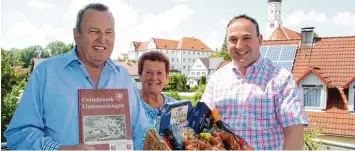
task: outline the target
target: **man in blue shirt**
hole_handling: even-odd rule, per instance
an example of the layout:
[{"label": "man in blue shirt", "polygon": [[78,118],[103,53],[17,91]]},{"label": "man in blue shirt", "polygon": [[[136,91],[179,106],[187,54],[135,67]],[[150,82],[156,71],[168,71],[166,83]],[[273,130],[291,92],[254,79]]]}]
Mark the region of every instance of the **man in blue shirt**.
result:
[{"label": "man in blue shirt", "polygon": [[126,69],[114,64],[114,62],[109,59],[113,49],[115,37],[114,24],[114,18],[107,6],[96,3],[94,4],[89,4],[78,13],[76,26],[74,30],[74,37],[76,45],[71,52],[62,55],[47,59],[36,67],[32,73],[17,109],[4,135],[7,139],[8,147],[12,150],[91,150],[96,149],[92,146],[79,143],[78,89],[94,89],[125,88],[129,90],[129,95],[131,119],[133,134],[134,149],[139,150],[143,150],[143,141],[148,122],[140,101],[138,92],[134,86],[130,77]]}]

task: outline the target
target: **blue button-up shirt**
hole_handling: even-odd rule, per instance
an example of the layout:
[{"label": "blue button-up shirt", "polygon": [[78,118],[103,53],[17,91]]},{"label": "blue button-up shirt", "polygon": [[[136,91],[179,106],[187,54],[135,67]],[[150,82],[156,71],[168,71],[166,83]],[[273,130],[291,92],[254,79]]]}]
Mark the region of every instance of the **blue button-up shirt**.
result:
[{"label": "blue button-up shirt", "polygon": [[[9,148],[13,150],[36,150],[57,149],[62,145],[74,145],[79,144],[78,89],[96,89],[89,75],[84,66],[78,58],[76,54],[76,46],[72,51],[68,53],[47,59],[38,65],[33,71],[20,101],[17,109],[4,135],[6,137]],[[133,134],[134,149],[139,150],[143,150],[143,141],[146,129],[148,126],[148,121],[137,90],[132,82],[131,78],[126,69],[109,60],[106,63],[101,75],[97,88],[105,89],[114,88],[126,88],[129,92],[130,109]]]}]

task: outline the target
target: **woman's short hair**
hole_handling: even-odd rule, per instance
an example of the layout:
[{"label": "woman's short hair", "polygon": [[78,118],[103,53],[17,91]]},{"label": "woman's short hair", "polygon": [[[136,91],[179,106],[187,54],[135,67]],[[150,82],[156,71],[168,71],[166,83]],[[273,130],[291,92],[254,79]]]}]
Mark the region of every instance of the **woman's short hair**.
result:
[{"label": "woman's short hair", "polygon": [[170,71],[170,64],[168,56],[163,53],[159,51],[150,51],[143,53],[140,57],[138,61],[138,71],[139,75],[142,75],[143,67],[144,63],[146,60],[155,61],[163,62],[165,65],[165,72],[168,74]]}]

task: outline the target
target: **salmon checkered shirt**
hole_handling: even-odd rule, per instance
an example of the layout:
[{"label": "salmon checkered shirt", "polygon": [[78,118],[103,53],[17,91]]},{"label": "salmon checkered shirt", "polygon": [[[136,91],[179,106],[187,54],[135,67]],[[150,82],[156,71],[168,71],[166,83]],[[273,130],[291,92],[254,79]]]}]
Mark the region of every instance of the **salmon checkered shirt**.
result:
[{"label": "salmon checkered shirt", "polygon": [[257,150],[282,150],[284,139],[283,128],[293,125],[298,124],[308,125],[308,120],[302,103],[299,98],[299,93],[297,85],[292,75],[289,71],[274,64],[269,60],[264,58],[259,58],[252,66],[248,68],[245,76],[242,75],[234,65],[230,63],[217,71],[211,76],[205,91],[200,101],[205,103],[212,109],[218,109],[222,121],[226,123],[234,133],[244,138],[252,146]]}]

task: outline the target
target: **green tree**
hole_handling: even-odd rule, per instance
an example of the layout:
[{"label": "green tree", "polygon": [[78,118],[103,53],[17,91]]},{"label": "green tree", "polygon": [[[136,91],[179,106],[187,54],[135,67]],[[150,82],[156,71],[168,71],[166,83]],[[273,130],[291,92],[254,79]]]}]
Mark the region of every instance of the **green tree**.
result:
[{"label": "green tree", "polygon": [[23,67],[26,68],[32,63],[32,59],[40,55],[44,50],[40,45],[32,45],[34,46],[30,46],[24,49],[22,54],[21,56],[21,60],[24,64]]},{"label": "green tree", "polygon": [[199,85],[205,85],[206,83],[206,76],[201,76],[199,81]]},{"label": "green tree", "polygon": [[227,49],[227,33],[224,38],[224,41],[221,47],[221,51],[225,51],[226,53]]},{"label": "green tree", "polygon": [[[318,138],[322,133],[323,129],[322,128],[318,128],[310,127],[311,128],[307,128],[305,133],[304,136],[304,150],[318,150],[320,146],[322,143],[314,141],[314,139]],[[315,123],[311,125],[316,125],[316,123]]]},{"label": "green tree", "polygon": [[197,85],[195,86],[191,86],[189,90],[189,92],[193,92],[197,91],[198,88]]},{"label": "green tree", "polygon": [[319,38],[319,35],[318,34],[314,32],[313,34],[314,38]]},{"label": "green tree", "polygon": [[40,57],[43,58],[47,58],[51,57],[50,52],[46,50],[45,50],[41,53]]},{"label": "green tree", "polygon": [[8,55],[10,59],[10,65],[14,67],[18,67],[16,66],[22,67],[24,63],[23,63],[21,59],[22,59],[22,56],[23,50],[18,49],[14,48],[13,48],[8,51]]},{"label": "green tree", "polygon": [[168,96],[174,98],[177,100],[181,100],[179,93],[176,91],[170,91],[165,94]]},{"label": "green tree", "polygon": [[72,44],[66,45],[64,42],[60,41],[52,41],[54,42],[50,42],[47,46],[46,49],[49,51],[51,56],[56,56],[71,51],[71,50],[73,46]]},{"label": "green tree", "polygon": [[193,100],[194,102],[191,103],[195,106],[198,102],[199,102],[202,97],[203,94],[205,90],[206,85],[200,85],[199,88],[195,94],[194,93]]},{"label": "green tree", "polygon": [[217,52],[210,55],[209,58],[217,58],[222,57],[225,59],[223,60],[230,61],[231,61],[231,57],[229,55],[227,51],[217,51]]},{"label": "green tree", "polygon": [[[17,107],[23,91],[26,85],[26,79],[24,79],[17,85],[13,86],[10,93],[6,94],[7,95],[3,98],[2,96],[1,113],[1,132],[3,136],[4,131],[7,129],[7,128],[15,112]],[[5,142],[7,141],[5,139],[2,135],[2,140],[0,141]]]},{"label": "green tree", "polygon": [[[12,62],[8,52],[2,48],[1,51],[1,98],[4,98],[7,93],[11,92],[13,86],[18,84],[21,80],[21,79],[26,78],[25,76],[27,75],[16,72],[11,64],[11,62]],[[13,61],[13,62],[17,62],[15,61]]]},{"label": "green tree", "polygon": [[187,81],[187,77],[185,75],[181,74],[173,74],[169,76],[169,81],[167,85],[165,86],[164,90],[171,91],[176,91],[181,92],[185,90],[186,85]]}]

